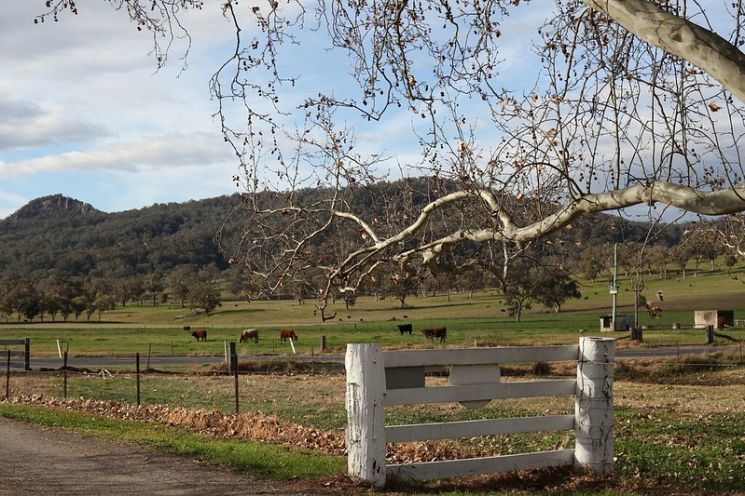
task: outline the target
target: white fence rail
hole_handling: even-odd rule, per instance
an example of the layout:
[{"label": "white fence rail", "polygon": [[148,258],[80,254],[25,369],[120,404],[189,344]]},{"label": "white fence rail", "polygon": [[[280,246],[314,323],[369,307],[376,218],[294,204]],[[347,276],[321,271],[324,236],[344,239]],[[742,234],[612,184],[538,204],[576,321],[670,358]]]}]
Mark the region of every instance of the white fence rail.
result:
[{"label": "white fence rail", "polygon": [[[347,389],[346,403],[348,420],[347,437],[349,474],[382,487],[390,477],[420,480],[569,465],[576,465],[601,473],[611,472],[613,460],[613,369],[615,346],[613,339],[587,337],[580,339],[579,346],[562,346],[400,351],[383,352],[376,344],[349,344],[346,355]],[[562,431],[575,430],[575,448],[493,457],[404,464],[386,465],[386,443],[445,439],[517,433]],[[565,415],[390,426],[385,426],[385,406],[453,402],[460,402],[470,408],[482,407],[493,399],[575,395],[575,415]],[[500,383],[499,365],[503,363],[577,360],[577,379]],[[425,366],[450,365],[450,385],[425,387]]]}]

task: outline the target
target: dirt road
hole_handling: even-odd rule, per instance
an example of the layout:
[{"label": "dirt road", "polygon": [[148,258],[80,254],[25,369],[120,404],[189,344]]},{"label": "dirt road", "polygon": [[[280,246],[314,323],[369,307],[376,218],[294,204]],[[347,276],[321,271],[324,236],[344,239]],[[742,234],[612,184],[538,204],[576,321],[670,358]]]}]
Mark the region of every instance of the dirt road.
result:
[{"label": "dirt road", "polygon": [[254,480],[247,476],[201,463],[190,458],[167,455],[145,447],[106,440],[60,429],[48,428],[0,418],[0,496],[43,495],[201,495],[227,495],[298,494],[286,491],[280,484]]}]

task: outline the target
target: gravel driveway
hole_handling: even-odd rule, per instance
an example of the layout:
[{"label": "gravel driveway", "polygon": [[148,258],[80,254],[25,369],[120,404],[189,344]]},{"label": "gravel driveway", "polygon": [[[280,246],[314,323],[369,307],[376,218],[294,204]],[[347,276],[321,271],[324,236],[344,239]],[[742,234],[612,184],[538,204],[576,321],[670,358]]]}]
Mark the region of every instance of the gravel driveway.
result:
[{"label": "gravel driveway", "polygon": [[246,475],[208,465],[189,458],[164,454],[152,449],[132,444],[116,442],[55,428],[49,428],[0,418],[0,496],[41,495],[51,494],[58,495],[226,495],[299,494],[283,489],[282,484],[255,480]]}]

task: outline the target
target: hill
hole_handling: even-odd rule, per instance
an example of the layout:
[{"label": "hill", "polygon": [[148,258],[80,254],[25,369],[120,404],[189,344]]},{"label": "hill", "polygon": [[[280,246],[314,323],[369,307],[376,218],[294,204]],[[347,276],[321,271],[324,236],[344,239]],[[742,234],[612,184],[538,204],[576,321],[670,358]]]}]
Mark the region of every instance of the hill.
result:
[{"label": "hill", "polygon": [[220,197],[196,202],[157,204],[146,208],[115,213],[104,213],[85,203],[60,195],[35,199],[4,220],[0,221],[0,275],[11,276],[18,274],[35,278],[43,278],[52,275],[63,277],[75,276],[79,277],[98,276],[118,278],[145,273],[166,272],[174,267],[186,264],[201,267],[213,264],[220,268],[228,266],[211,237],[227,215],[241,203],[238,197]]},{"label": "hill", "polygon": [[69,217],[78,217],[96,216],[103,213],[89,204],[58,194],[39,198],[32,201],[8,217],[5,221],[12,222],[27,220],[52,219],[59,219]]},{"label": "hill", "polygon": [[[221,235],[227,245],[242,232],[241,227],[246,220],[240,213],[241,198],[238,194],[182,203],[156,204],[146,208],[114,213],[105,213],[86,203],[60,195],[47,196],[32,201],[4,220],[0,220],[0,280],[66,278],[122,280],[132,276],[165,275],[180,266],[206,267],[212,266],[221,271],[229,267],[228,261],[214,240],[215,232],[222,227]],[[643,240],[651,227],[647,224],[627,222],[618,217],[598,214],[583,217],[574,224],[572,230],[561,233],[562,243],[584,245]],[[375,208],[366,196],[377,194],[375,188],[401,189],[401,182],[376,184],[366,191],[354,192],[351,198],[355,209],[373,217]],[[653,242],[670,246],[680,242],[681,228],[673,226],[668,229],[656,229],[661,234]],[[266,192],[261,199],[265,206],[271,206],[279,194]],[[569,261],[578,259],[580,249],[567,249],[565,255]],[[300,193],[310,199],[319,194],[318,190],[310,189]],[[414,199],[423,205],[429,200],[425,194]],[[425,191],[426,178],[414,180]],[[411,187],[413,180],[407,180],[407,187]]]}]

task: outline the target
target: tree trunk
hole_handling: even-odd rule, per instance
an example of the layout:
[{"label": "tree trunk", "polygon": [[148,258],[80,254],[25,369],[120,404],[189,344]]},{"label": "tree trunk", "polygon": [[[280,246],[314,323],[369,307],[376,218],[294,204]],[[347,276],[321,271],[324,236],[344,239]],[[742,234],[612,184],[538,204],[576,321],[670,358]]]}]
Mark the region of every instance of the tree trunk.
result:
[{"label": "tree trunk", "polygon": [[516,322],[520,322],[522,309],[522,303],[523,302],[519,301],[515,303],[515,320]]}]

